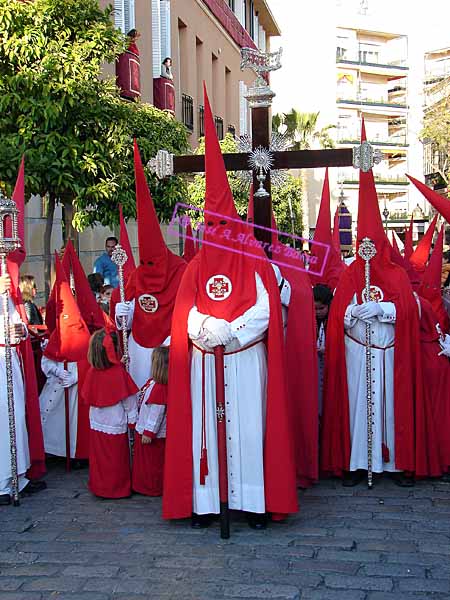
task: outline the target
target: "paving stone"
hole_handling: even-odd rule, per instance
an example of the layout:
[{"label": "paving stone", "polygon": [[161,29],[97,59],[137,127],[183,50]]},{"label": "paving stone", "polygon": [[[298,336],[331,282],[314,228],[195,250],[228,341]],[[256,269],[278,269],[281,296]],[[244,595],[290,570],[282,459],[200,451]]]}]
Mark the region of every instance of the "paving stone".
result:
[{"label": "paving stone", "polygon": [[292,586],[275,585],[266,584],[262,585],[236,585],[228,587],[225,590],[224,596],[227,598],[242,598],[265,599],[300,600],[300,590]]},{"label": "paving stone", "polygon": [[20,564],[30,564],[36,561],[39,555],[35,553],[16,551],[5,551],[0,553],[0,566],[2,563],[11,564],[17,563]]},{"label": "paving stone", "polygon": [[325,575],[325,584],[327,587],[341,589],[367,590],[390,591],[393,589],[393,582],[391,578],[383,577],[363,577],[355,576],[333,575]]},{"label": "paving stone", "polygon": [[352,561],[346,562],[343,560],[338,561],[314,559],[315,560],[296,560],[289,563],[289,571],[302,572],[329,573],[356,574],[359,568],[358,564]]},{"label": "paving stone", "polygon": [[420,578],[408,578],[398,580],[398,586],[401,591],[422,592],[450,592],[450,584],[449,580],[426,579]]},{"label": "paving stone", "polygon": [[333,590],[322,588],[318,589],[308,590],[302,590],[301,600],[365,600],[366,595],[366,591],[348,590],[339,590],[333,589]]},{"label": "paving stone", "polygon": [[339,551],[324,549],[320,549],[317,556],[321,560],[333,560],[340,561],[338,560],[363,563],[370,562],[379,562],[381,558],[381,554],[379,552],[363,551]]},{"label": "paving stone", "polygon": [[361,566],[358,575],[367,576],[411,577],[421,577],[425,578],[426,574],[426,570],[425,567],[414,565],[398,564],[374,563],[370,563]]},{"label": "paving stone", "polygon": [[82,588],[84,580],[76,578],[69,578],[59,577],[55,578],[49,577],[42,577],[23,583],[23,590],[28,591],[41,591],[62,592],[66,591],[75,592]]},{"label": "paving stone", "polygon": [[19,591],[3,591],[0,596],[1,600],[44,600],[43,595],[39,592],[29,592],[23,591],[17,590]]},{"label": "paving stone", "polygon": [[116,576],[118,574],[120,567],[118,566],[96,565],[72,565],[65,568],[62,572],[62,576],[73,577],[103,577],[108,578]]},{"label": "paving stone", "polygon": [[0,577],[0,591],[14,591],[18,589],[22,584],[24,580],[22,578],[10,577]]},{"label": "paving stone", "polygon": [[48,565],[33,563],[35,564],[19,565],[14,565],[0,566],[0,576],[14,576],[19,577],[23,576],[27,577],[44,576],[51,576],[56,574],[60,570],[60,566]]}]

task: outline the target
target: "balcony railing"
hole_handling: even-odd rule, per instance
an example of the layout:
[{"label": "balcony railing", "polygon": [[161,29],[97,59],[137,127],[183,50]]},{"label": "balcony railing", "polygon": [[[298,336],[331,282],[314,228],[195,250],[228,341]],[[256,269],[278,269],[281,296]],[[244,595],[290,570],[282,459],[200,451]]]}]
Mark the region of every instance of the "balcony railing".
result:
[{"label": "balcony railing", "polygon": [[203,137],[205,135],[204,122],[204,107],[200,104],[198,109],[199,113],[199,137]]},{"label": "balcony railing", "polygon": [[[409,184],[409,180],[404,176],[392,176],[374,173],[374,179],[376,184],[383,185],[397,185],[401,186]],[[345,177],[343,184],[358,184],[360,179],[356,176],[352,176],[350,177]]]},{"label": "balcony railing", "polygon": [[[391,136],[387,138],[374,138],[368,139],[369,143],[375,146],[404,146],[406,147],[410,145],[407,142],[406,136]],[[337,136],[337,142],[341,144],[360,144],[360,134],[353,134],[343,133]]]},{"label": "balcony railing", "polygon": [[256,49],[256,45],[249,33],[241,24],[228,3],[223,0],[203,0],[203,2],[240,48],[247,47]]},{"label": "balcony railing", "polygon": [[217,135],[219,140],[223,140],[224,136],[224,127],[223,120],[221,117],[215,116],[214,119]]},{"label": "balcony railing", "polygon": [[192,132],[194,128],[194,117],[193,98],[186,94],[182,94],[182,122],[188,130]]},{"label": "balcony railing", "polygon": [[336,102],[342,104],[371,105],[383,107],[402,108],[408,108],[407,102],[390,102],[386,99],[381,99],[363,98],[359,99],[349,98],[337,98]]},{"label": "balcony railing", "polygon": [[383,56],[379,57],[374,53],[369,57],[362,51],[354,52],[337,46],[336,51],[336,62],[350,64],[362,64],[367,66],[371,66],[383,68],[407,70],[410,68],[406,64],[406,58],[400,58],[389,61],[383,60]]}]

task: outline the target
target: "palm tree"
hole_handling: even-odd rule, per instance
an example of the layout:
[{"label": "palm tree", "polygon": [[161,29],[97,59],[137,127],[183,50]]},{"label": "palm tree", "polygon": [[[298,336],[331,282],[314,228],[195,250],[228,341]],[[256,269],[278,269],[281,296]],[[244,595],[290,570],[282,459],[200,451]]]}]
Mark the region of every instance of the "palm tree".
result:
[{"label": "palm tree", "polygon": [[274,115],[272,119],[272,129],[286,135],[292,139],[292,150],[299,150],[310,149],[316,139],[321,148],[334,148],[334,142],[329,134],[329,130],[336,127],[333,125],[328,125],[317,131],[316,129],[318,118],[320,113],[307,113],[298,111],[294,108],[288,113],[279,113]]}]

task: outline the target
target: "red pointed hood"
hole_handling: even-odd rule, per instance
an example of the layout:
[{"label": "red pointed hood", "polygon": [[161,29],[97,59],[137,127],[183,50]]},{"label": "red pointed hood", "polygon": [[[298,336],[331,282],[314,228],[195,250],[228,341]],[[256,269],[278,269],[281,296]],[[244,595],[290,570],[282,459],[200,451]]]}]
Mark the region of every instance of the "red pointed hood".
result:
[{"label": "red pointed hood", "polygon": [[413,242],[413,215],[411,218],[409,228],[405,230],[404,251],[404,256],[407,261],[412,255],[414,251]]},{"label": "red pointed hood", "polygon": [[326,169],[318,218],[314,235],[314,242],[319,242],[324,245],[311,244],[311,254],[317,257],[318,261],[317,269],[323,269],[322,275],[315,275],[311,272],[309,272],[313,285],[321,283],[329,286],[333,291],[336,287],[344,267],[340,257],[340,253],[336,252],[333,241],[331,225],[330,192],[328,174],[328,169]]},{"label": "red pointed hood", "polygon": [[443,244],[445,229],[444,224],[441,228],[428,264],[425,270],[420,287],[418,292],[420,296],[426,299],[430,302],[443,330],[447,332],[449,329],[449,318],[443,303],[441,291],[441,282],[443,251]]},{"label": "red pointed hood", "polygon": [[445,198],[424,184],[413,177],[407,174],[407,176],[410,180],[423,195],[428,201],[441,215],[449,224],[450,222],[450,200]]},{"label": "red pointed hood", "polygon": [[191,223],[189,217],[188,220],[185,232],[184,243],[184,248],[183,257],[188,263],[193,259],[197,252],[197,250],[193,235]]},{"label": "red pointed hood", "polygon": [[172,253],[166,246],[147,183],[136,140],[134,146],[138,232],[140,265],[130,274],[126,287],[126,296],[127,300],[135,299],[135,309],[133,318],[132,331],[134,339],[142,346],[152,348],[160,345],[169,334],[173,308],[178,287],[182,274],[186,266],[184,259]]},{"label": "red pointed hood", "polygon": [[54,285],[56,289],[55,293],[56,303],[56,327],[50,337],[47,347],[45,348],[44,355],[49,358],[56,361],[78,362],[86,358],[90,335],[87,327],[82,317],[65,275],[61,262],[57,253],[55,251],[55,265],[56,277]]},{"label": "red pointed hood", "polygon": [[122,205],[119,205],[120,225],[120,234],[119,236],[120,244],[126,253],[127,256],[127,260],[123,267],[124,282],[126,282],[128,278],[131,273],[136,267],[134,258],[130,243],[125,221],[123,216],[123,212]]},{"label": "red pointed hood", "polygon": [[334,216],[333,231],[332,235],[333,239],[333,246],[340,257],[341,255],[340,235],[339,224],[339,206],[337,206],[336,209]]},{"label": "red pointed hood", "polygon": [[147,267],[151,265],[148,275],[152,277],[153,281],[157,277],[164,279],[166,273],[168,249],[162,235],[160,225],[149,189],[144,171],[138,146],[136,140],[134,140],[134,157],[136,201],[140,266]]},{"label": "red pointed hood", "polygon": [[[12,281],[13,292],[13,296],[16,297],[19,284],[19,270],[26,257],[24,219],[25,202],[24,173],[24,157],[22,157],[14,190],[12,195],[12,199],[15,203],[18,211],[18,219],[17,223],[18,227],[18,236],[21,242],[21,246],[7,257],[7,269]],[[10,232],[5,233],[10,234]]]},{"label": "red pointed hood", "polygon": [[434,234],[436,227],[437,220],[440,215],[436,215],[427,229],[424,235],[417,245],[415,250],[409,259],[410,262],[417,271],[423,272],[428,261],[431,249]]},{"label": "red pointed hood", "polygon": [[[256,303],[256,286],[254,278],[255,265],[253,256],[259,256],[264,260],[263,254],[256,243],[252,246],[249,241],[254,241],[252,229],[247,223],[243,222],[237,213],[228,180],[209,101],[205,86],[204,90],[205,154],[205,166],[206,186],[204,216],[205,224],[202,247],[199,253],[199,278],[198,307],[201,312],[231,321]],[[219,280],[224,287],[224,297],[219,303],[214,296]],[[231,293],[234,287],[239,290],[239,295]]]}]

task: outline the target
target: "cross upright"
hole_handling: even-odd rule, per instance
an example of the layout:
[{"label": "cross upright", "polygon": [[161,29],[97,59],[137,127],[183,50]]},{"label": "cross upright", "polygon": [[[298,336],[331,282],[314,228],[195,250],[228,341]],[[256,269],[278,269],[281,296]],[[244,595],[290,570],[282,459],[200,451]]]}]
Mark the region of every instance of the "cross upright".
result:
[{"label": "cross upright", "polygon": [[[269,151],[271,135],[270,108],[275,94],[270,88],[266,80],[268,73],[281,67],[281,47],[277,52],[265,53],[244,47],[241,51],[241,68],[250,67],[257,73],[257,79],[246,95],[251,111],[252,135],[252,152],[230,153],[223,154],[226,171],[244,171],[253,170],[254,202],[254,233],[256,238],[262,242],[267,242],[266,248],[270,246],[271,238],[271,219],[272,211],[270,170],[281,169],[357,166],[365,170],[373,165],[367,166],[367,160],[362,157],[373,156],[372,149],[366,141],[364,146],[352,148],[317,150]],[[205,171],[205,155],[187,155],[175,156],[161,149],[155,158],[149,161],[149,167],[160,178],[183,173],[201,173]],[[270,157],[270,167],[264,169],[255,163],[255,152]],[[380,162],[374,157],[374,162]]]}]

